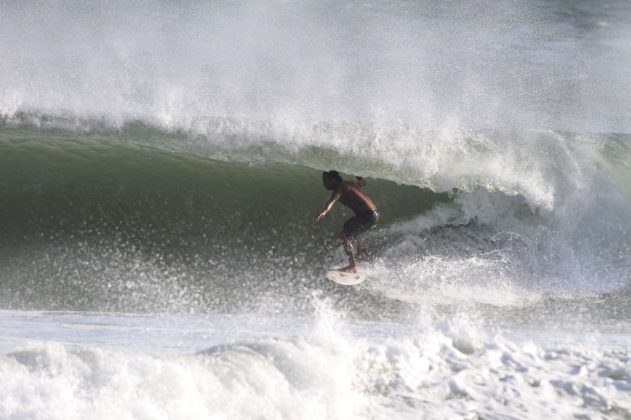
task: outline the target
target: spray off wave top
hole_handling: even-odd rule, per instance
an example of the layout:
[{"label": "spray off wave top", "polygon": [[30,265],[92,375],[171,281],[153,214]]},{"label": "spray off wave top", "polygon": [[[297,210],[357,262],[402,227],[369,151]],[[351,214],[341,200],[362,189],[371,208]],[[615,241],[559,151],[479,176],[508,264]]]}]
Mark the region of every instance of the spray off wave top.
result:
[{"label": "spray off wave top", "polygon": [[5,41],[0,49],[0,112],[7,114],[18,112],[57,114],[66,111],[84,118],[103,118],[120,123],[134,118],[168,128],[188,129],[201,117],[230,117],[267,120],[287,124],[309,120],[407,121],[427,129],[531,127],[603,132],[629,131],[629,68],[628,29],[631,13],[627,2],[613,2],[608,8],[586,5],[580,10],[581,20],[571,20],[563,4],[538,1],[519,4],[507,1],[468,4],[391,2],[387,5],[355,1],[306,4],[280,2],[189,2],[185,4],[151,1],[131,5],[117,1],[87,5],[70,2],[43,4],[35,12],[22,3],[3,4],[0,33]]}]

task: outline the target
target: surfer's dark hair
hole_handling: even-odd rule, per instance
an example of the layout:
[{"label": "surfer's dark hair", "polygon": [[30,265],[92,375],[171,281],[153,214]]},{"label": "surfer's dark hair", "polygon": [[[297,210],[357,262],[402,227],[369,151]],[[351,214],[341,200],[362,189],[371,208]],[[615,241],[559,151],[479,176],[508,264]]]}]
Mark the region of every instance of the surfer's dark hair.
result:
[{"label": "surfer's dark hair", "polygon": [[331,170],[327,172],[323,172],[323,177],[332,178],[338,181],[339,182],[343,182],[343,179],[337,170]]}]

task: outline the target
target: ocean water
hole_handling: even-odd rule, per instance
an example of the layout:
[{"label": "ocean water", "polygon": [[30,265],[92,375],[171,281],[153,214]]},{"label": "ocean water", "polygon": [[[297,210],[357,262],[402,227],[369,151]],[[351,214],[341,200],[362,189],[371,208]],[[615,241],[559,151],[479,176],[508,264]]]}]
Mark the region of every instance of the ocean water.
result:
[{"label": "ocean water", "polygon": [[[345,2],[227,1],[201,2],[6,2],[0,5],[0,250],[0,419],[155,419],[544,418],[631,418],[631,47],[631,4],[625,1],[427,2],[353,0]],[[368,234],[368,280],[356,287],[341,287],[324,280],[325,271],[345,261],[337,234],[351,213],[340,207],[319,224],[312,220],[329,196],[321,184],[321,171],[331,169],[368,178],[366,190],[381,211],[379,227]]]}]

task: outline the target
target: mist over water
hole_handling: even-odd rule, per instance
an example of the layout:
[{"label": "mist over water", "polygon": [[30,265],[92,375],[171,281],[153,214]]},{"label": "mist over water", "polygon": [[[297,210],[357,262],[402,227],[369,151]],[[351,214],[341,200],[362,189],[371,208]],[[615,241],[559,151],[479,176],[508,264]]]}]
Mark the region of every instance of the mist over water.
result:
[{"label": "mist over water", "polygon": [[131,5],[121,1],[85,5],[80,2],[57,2],[42,4],[34,11],[25,3],[3,5],[1,67],[1,110],[9,114],[20,111],[105,119],[119,124],[128,119],[140,119],[164,127],[204,132],[208,118],[220,116],[263,120],[286,129],[304,121],[329,120],[405,121],[433,129],[518,127],[551,128],[604,132],[629,130],[629,21],[631,14],[627,2],[573,3],[543,1],[523,2],[376,2],[261,3],[253,2],[142,2]]}]

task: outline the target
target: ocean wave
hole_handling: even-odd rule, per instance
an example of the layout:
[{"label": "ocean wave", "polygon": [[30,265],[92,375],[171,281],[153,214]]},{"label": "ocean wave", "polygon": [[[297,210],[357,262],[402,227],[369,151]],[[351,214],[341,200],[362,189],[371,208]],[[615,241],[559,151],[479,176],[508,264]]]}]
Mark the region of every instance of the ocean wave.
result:
[{"label": "ocean wave", "polygon": [[[0,142],[0,185],[6,204],[0,211],[4,234],[0,240],[6,263],[2,279],[7,289],[3,304],[13,307],[176,309],[189,306],[221,311],[234,306],[255,309],[260,304],[248,288],[254,288],[260,296],[268,296],[285,286],[298,301],[325,268],[343,260],[336,233],[349,213],[337,210],[323,225],[308,223],[328,196],[321,185],[319,170],[335,168],[371,178],[367,191],[377,201],[382,217],[379,230],[370,236],[377,270],[386,289],[379,293],[393,298],[420,289],[420,299],[439,284],[447,297],[449,288],[470,285],[473,297],[476,283],[505,290],[515,306],[532,293],[606,291],[627,287],[629,267],[626,257],[631,226],[627,211],[629,195],[619,184],[626,176],[624,136],[551,133],[521,133],[477,132],[470,136],[438,137],[398,124],[386,136],[372,124],[320,122],[284,138],[273,125],[216,121],[205,135],[165,130],[138,122],[120,126],[78,123],[79,129],[54,123],[38,125],[24,119],[4,122]],[[241,278],[236,288],[231,279]],[[522,238],[516,241],[497,238]]]}]

